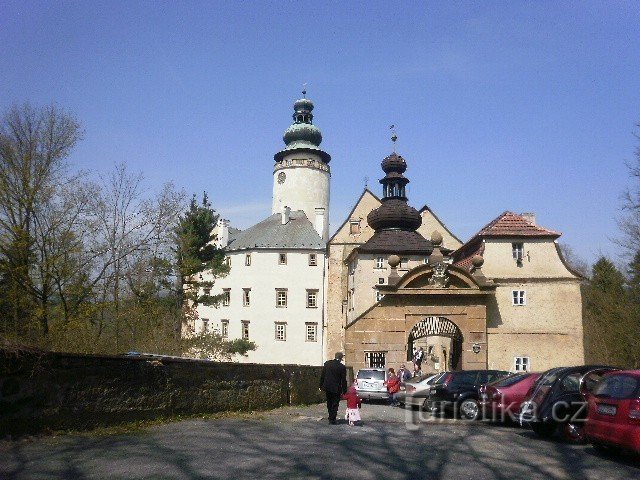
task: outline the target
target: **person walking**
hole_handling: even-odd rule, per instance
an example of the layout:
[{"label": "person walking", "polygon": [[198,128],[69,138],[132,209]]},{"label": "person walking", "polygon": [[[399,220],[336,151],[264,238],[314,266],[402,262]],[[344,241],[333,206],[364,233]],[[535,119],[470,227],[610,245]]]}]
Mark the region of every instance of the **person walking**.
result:
[{"label": "person walking", "polygon": [[342,399],[347,401],[347,407],[345,415],[345,419],[348,421],[350,426],[353,426],[357,421],[361,421],[360,411],[361,405],[361,400],[357,394],[355,379],[353,383],[349,388],[346,394],[342,395]]},{"label": "person walking", "polygon": [[346,367],[341,363],[345,355],[341,352],[337,352],[332,360],[326,361],[322,369],[320,380],[320,389],[324,391],[326,396],[328,415],[329,424],[337,424],[336,419],[341,395],[347,393]]},{"label": "person walking", "polygon": [[400,380],[400,382],[405,382],[411,378],[411,372],[409,372],[406,368],[405,364],[401,364],[400,368],[398,371],[397,375]]},{"label": "person walking", "polygon": [[415,360],[415,369],[416,375],[421,375],[421,366],[424,356],[424,352],[422,347],[420,347],[416,353]]},{"label": "person walking", "polygon": [[400,389],[400,379],[397,377],[393,368],[389,368],[388,375],[386,383],[387,389],[389,396],[389,401],[390,405],[395,406],[400,405],[396,398],[396,395]]}]

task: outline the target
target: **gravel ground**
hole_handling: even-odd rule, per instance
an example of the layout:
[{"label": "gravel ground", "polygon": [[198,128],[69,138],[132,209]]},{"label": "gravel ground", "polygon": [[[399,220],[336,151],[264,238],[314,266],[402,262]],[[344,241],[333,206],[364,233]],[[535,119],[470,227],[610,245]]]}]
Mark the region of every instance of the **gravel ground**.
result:
[{"label": "gravel ground", "polygon": [[119,479],[282,478],[416,479],[420,478],[449,479],[470,478],[474,480],[493,479],[640,479],[640,461],[636,456],[603,457],[590,446],[567,445],[558,440],[542,441],[531,432],[520,428],[453,420],[429,421],[412,410],[365,403],[362,409],[363,425],[351,427],[343,421],[333,426],[327,423],[325,406],[289,407],[264,413],[209,420],[189,420],[157,426],[135,434],[104,436],[85,434],[0,441],[0,479]]}]

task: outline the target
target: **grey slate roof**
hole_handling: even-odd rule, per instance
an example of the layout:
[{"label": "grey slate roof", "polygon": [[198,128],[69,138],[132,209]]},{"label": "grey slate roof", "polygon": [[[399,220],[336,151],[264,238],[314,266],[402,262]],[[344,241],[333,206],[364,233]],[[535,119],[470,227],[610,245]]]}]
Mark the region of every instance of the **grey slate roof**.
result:
[{"label": "grey slate roof", "polygon": [[230,229],[227,251],[263,249],[324,249],[326,245],[302,210],[290,212],[290,220],[283,226],[281,222],[281,213],[276,213],[255,225],[243,231]]}]

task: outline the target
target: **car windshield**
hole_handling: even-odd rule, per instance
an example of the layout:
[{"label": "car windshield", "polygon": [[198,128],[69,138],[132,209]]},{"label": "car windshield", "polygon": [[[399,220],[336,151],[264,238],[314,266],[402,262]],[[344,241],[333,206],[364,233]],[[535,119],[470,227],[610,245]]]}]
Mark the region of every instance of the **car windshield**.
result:
[{"label": "car windshield", "polygon": [[376,380],[384,380],[385,378],[385,373],[384,371],[372,370],[360,370],[357,375],[358,380],[359,379]]},{"label": "car windshield", "polygon": [[640,380],[636,377],[624,375],[614,375],[610,376],[607,376],[595,387],[594,396],[615,399],[627,399],[635,397],[640,385]]},{"label": "car windshield", "polygon": [[530,376],[527,372],[526,374],[519,374],[511,376],[497,381],[492,383],[491,385],[497,387],[508,387],[516,384]]}]

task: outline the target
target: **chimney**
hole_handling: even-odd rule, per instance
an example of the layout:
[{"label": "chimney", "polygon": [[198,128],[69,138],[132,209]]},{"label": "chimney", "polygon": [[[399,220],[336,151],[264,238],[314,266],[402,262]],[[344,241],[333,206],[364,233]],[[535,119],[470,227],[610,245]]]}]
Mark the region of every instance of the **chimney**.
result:
[{"label": "chimney", "polygon": [[536,224],[536,217],[535,213],[529,212],[524,212],[526,213],[521,213],[521,216],[529,223],[535,226]]},{"label": "chimney", "polygon": [[218,248],[224,248],[228,245],[229,237],[229,220],[224,219],[220,218],[217,223],[216,228],[216,232],[217,238],[216,242]]},{"label": "chimney", "polygon": [[315,210],[315,228],[320,237],[324,239],[324,234],[326,218],[325,213],[325,208],[321,207],[317,207]]},{"label": "chimney", "polygon": [[288,206],[284,206],[281,215],[281,221],[282,225],[284,225],[288,223],[290,219],[290,214],[291,210]]}]

